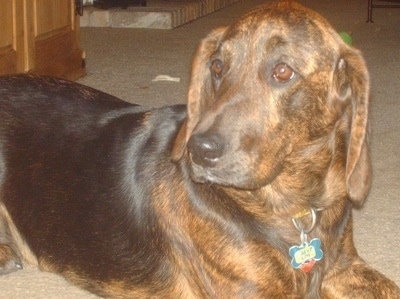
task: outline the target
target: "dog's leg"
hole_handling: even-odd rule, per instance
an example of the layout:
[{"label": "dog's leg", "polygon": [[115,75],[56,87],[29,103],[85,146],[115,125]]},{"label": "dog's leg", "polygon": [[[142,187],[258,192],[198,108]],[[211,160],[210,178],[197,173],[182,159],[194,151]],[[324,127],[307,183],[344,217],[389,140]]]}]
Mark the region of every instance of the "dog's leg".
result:
[{"label": "dog's leg", "polygon": [[400,299],[400,290],[393,281],[390,280],[380,273],[369,266],[363,260],[358,260],[345,270],[335,274],[324,281],[323,286],[323,293],[322,298],[359,298],[384,299],[388,298],[393,299]]},{"label": "dog's leg", "polygon": [[21,259],[16,246],[14,244],[6,216],[4,212],[4,208],[0,203],[0,275],[10,273],[22,269],[22,264]]}]

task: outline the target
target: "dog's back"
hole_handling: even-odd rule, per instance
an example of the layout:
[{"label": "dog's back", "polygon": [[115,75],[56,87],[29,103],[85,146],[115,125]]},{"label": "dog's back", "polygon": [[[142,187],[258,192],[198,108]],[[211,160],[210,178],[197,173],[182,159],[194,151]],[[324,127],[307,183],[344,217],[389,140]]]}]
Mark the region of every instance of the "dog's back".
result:
[{"label": "dog's back", "polygon": [[[67,81],[50,78],[23,75],[0,77],[0,168],[1,203],[7,208],[3,210],[2,228],[7,228],[0,237],[3,244],[7,234],[11,234],[15,227],[37,259],[42,269],[61,273],[71,280],[86,281],[83,285],[102,292],[97,285],[112,281],[122,281],[131,276],[132,285],[151,281],[165,257],[162,238],[155,237],[159,232],[156,228],[148,192],[150,182],[156,179],[161,168],[176,167],[167,156],[178,128],[185,115],[185,106],[178,106],[148,111],[138,106],[124,102],[104,93]],[[20,260],[23,250],[11,241],[7,246],[11,246],[16,261]]]}]

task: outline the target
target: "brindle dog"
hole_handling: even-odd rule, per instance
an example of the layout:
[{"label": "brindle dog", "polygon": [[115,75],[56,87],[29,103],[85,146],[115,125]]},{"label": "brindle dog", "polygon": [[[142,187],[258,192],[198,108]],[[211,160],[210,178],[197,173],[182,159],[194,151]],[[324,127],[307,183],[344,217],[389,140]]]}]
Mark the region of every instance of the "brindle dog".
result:
[{"label": "brindle dog", "polygon": [[24,260],[35,263],[43,270],[60,274],[73,283],[102,296],[117,298],[400,298],[399,287],[359,259],[353,244],[351,207],[362,205],[370,186],[370,160],[368,146],[368,111],[369,81],[367,69],[360,53],[343,42],[333,28],[319,15],[292,2],[287,1],[259,7],[228,27],[215,30],[201,42],[194,60],[187,107],[175,106],[146,111],[90,88],[62,80],[30,76],[8,76],[0,78],[0,138],[1,230],[0,261],[2,273],[20,269]]}]

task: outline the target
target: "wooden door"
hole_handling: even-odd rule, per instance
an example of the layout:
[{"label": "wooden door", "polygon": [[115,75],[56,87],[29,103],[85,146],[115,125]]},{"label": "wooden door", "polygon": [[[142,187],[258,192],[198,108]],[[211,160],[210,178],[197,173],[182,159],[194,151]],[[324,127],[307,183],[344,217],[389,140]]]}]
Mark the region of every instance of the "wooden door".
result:
[{"label": "wooden door", "polygon": [[25,2],[26,6],[27,12],[33,12],[27,20],[27,44],[29,49],[26,64],[30,72],[38,74],[43,74],[62,77],[71,79],[75,79],[85,74],[84,53],[80,48],[79,31],[79,17],[75,13],[75,0],[30,0]]},{"label": "wooden door", "polygon": [[23,0],[0,0],[0,74],[15,73],[25,71],[24,62],[24,43],[23,22],[23,18],[17,16],[23,16]]},{"label": "wooden door", "polygon": [[75,14],[75,0],[0,0],[0,74],[24,72],[61,77],[73,80],[85,75],[84,52],[80,47],[79,32],[79,16]]}]

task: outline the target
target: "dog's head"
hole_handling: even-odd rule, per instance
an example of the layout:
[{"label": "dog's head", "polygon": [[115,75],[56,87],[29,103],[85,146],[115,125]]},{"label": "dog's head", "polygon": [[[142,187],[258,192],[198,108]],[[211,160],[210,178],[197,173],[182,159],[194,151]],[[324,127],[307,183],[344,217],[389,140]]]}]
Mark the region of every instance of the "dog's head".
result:
[{"label": "dog's head", "polygon": [[369,87],[368,71],[359,52],[343,42],[335,30],[319,15],[291,1],[283,1],[267,6],[262,6],[244,16],[228,28],[221,28],[212,32],[201,42],[194,59],[188,98],[188,117],[176,140],[172,159],[179,160],[185,152],[190,159],[191,174],[194,181],[206,182],[248,190],[262,189],[274,183],[300,194],[314,188],[319,193],[339,187],[345,191],[353,202],[361,204],[369,190],[370,180],[370,165],[367,141],[367,122]]}]

